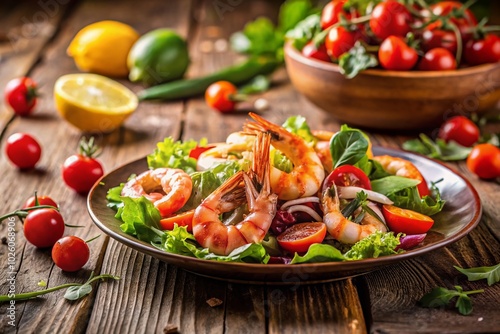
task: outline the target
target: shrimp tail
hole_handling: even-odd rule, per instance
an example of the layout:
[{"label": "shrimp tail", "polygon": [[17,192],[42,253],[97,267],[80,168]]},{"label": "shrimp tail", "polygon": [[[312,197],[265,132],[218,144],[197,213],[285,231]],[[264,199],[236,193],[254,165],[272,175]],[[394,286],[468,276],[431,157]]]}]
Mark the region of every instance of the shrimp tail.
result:
[{"label": "shrimp tail", "polygon": [[254,122],[247,122],[243,128],[245,133],[256,135],[260,132],[262,132],[270,134],[273,140],[281,140],[280,132],[281,128],[277,125],[271,122],[254,113],[250,112],[249,116],[256,121]]}]

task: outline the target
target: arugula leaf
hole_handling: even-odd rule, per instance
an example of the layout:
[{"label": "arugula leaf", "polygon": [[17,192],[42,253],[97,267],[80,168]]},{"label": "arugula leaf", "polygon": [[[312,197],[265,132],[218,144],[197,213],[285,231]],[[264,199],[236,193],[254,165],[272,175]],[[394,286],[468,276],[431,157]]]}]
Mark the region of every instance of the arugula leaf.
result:
[{"label": "arugula leaf", "polygon": [[455,266],[453,267],[462,273],[467,276],[469,281],[475,281],[483,279],[486,279],[489,286],[491,286],[496,283],[500,281],[500,263],[494,266],[490,266],[478,267],[466,269]]},{"label": "arugula leaf", "polygon": [[345,259],[341,252],[336,248],[330,245],[326,244],[312,244],[305,255],[301,256],[296,253],[290,263],[290,264],[309,263],[327,262],[336,261],[342,261]]},{"label": "arugula leaf", "polygon": [[283,123],[283,127],[290,132],[295,134],[299,136],[309,143],[316,143],[316,138],[314,137],[305,117],[299,115],[297,116],[291,116]]},{"label": "arugula leaf", "polygon": [[163,142],[157,143],[157,147],[153,153],[147,156],[147,160],[149,168],[159,168],[163,167],[183,169],[186,173],[190,174],[196,171],[196,159],[189,157],[191,150],[198,146],[206,146],[207,142],[207,139],[202,139],[199,143],[195,140],[179,141],[175,141],[170,137],[166,137]]},{"label": "arugula leaf", "polygon": [[340,131],[333,136],[330,142],[330,150],[334,164],[334,168],[347,164],[354,165],[364,157],[368,149],[368,141],[360,130],[353,129],[343,126]]},{"label": "arugula leaf", "polygon": [[238,89],[238,94],[253,94],[260,93],[264,92],[268,90],[271,84],[270,80],[267,76],[263,75],[259,75],[255,77],[250,81],[243,86]]},{"label": "arugula leaf", "polygon": [[151,227],[159,228],[159,223],[161,216],[158,210],[154,206],[152,202],[143,197],[137,198],[121,197],[124,206],[120,208],[116,216],[124,222],[119,226],[126,234],[137,235],[137,232],[135,228],[136,223],[145,225]]},{"label": "arugula leaf", "polygon": [[404,142],[402,146],[405,150],[411,151],[425,155],[431,158],[447,161],[457,161],[466,159],[472,149],[472,148],[462,146],[454,141],[451,141],[447,143],[443,140],[438,138],[435,142],[430,138],[424,134],[420,134],[420,139],[414,139]]},{"label": "arugula leaf", "polygon": [[379,193],[386,195],[386,196],[390,194],[398,192],[406,188],[414,187],[420,183],[421,181],[399,176],[391,175],[371,181],[372,190]]},{"label": "arugula leaf", "polygon": [[400,233],[396,237],[393,232],[384,232],[378,231],[361,240],[352,246],[350,250],[345,253],[344,256],[347,260],[359,260],[369,258],[375,258],[388,255],[396,254],[404,252],[403,250],[395,250],[400,243]]},{"label": "arugula leaf", "polygon": [[346,52],[339,57],[339,63],[340,71],[346,78],[351,79],[355,77],[358,73],[369,68],[378,66],[378,61],[376,57],[372,54],[368,53],[366,49],[361,42],[357,41],[353,47],[347,52]]},{"label": "arugula leaf", "polygon": [[289,30],[284,37],[291,42],[294,48],[300,51],[307,43],[313,39],[315,35],[321,31],[321,19],[319,14],[314,14],[307,17],[296,25],[293,29]]},{"label": "arugula leaf", "polygon": [[434,192],[435,198],[428,196],[420,197],[418,191],[416,187],[412,187],[404,189],[396,193],[389,194],[388,196],[394,203],[394,205],[405,209],[409,209],[426,215],[431,216],[441,211],[445,203],[445,201],[441,199],[440,193],[438,188],[433,184],[431,187],[433,194]]},{"label": "arugula leaf", "polygon": [[432,290],[426,294],[419,300],[419,304],[424,307],[433,308],[447,306],[453,298],[457,297],[457,302],[456,300],[455,306],[458,310],[460,314],[465,315],[469,315],[472,311],[472,303],[468,295],[478,293],[484,292],[484,290],[465,291],[459,286],[454,286],[455,290],[450,290],[446,288],[442,287],[437,287]]}]

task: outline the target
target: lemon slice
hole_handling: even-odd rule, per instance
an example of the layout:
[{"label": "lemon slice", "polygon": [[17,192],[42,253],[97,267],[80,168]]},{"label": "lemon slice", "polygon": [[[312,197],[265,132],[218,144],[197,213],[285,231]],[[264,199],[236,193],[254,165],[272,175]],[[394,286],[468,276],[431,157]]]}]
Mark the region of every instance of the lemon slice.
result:
[{"label": "lemon slice", "polygon": [[81,130],[87,132],[111,132],[122,124],[124,120],[134,112],[138,104],[138,100],[135,94],[123,85],[113,80],[106,77],[94,74],[81,74],[71,74],[60,77],[56,82],[54,88],[54,95],[56,108],[62,117],[71,124]]}]

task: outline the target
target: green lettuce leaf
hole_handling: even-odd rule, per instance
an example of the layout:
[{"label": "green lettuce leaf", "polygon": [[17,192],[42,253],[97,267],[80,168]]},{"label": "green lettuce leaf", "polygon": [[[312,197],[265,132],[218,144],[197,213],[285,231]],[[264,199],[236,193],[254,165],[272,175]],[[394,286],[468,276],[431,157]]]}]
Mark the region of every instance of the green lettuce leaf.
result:
[{"label": "green lettuce leaf", "polygon": [[[152,202],[143,197],[138,198],[122,197],[121,198],[123,205],[118,211],[116,216],[124,222],[119,226],[125,233],[138,236],[136,228],[136,224],[142,224],[148,227],[154,227],[158,229],[161,216],[158,210],[154,206]],[[147,242],[152,240],[143,240]]]},{"label": "green lettuce leaf", "polygon": [[359,241],[352,246],[350,250],[345,253],[344,256],[347,260],[358,260],[370,258],[378,258],[379,256],[383,256],[395,254],[403,252],[403,250],[396,251],[396,247],[400,244],[400,233],[396,237],[393,232],[384,232],[378,231]]},{"label": "green lettuce leaf", "polygon": [[297,116],[293,116],[288,118],[283,124],[283,126],[286,130],[299,136],[309,143],[316,143],[316,138],[314,137],[305,117],[299,115]]},{"label": "green lettuce leaf", "polygon": [[122,190],[125,183],[121,183],[120,185],[109,189],[106,196],[107,202],[107,206],[115,210],[117,210],[121,207],[123,206],[123,201],[122,203],[121,194]]},{"label": "green lettuce leaf", "polygon": [[305,255],[301,256],[296,253],[291,262],[291,264],[322,262],[342,261],[346,259],[339,250],[333,246],[326,244],[312,244]]},{"label": "green lettuce leaf", "polygon": [[412,187],[404,189],[396,193],[390,194],[388,196],[394,203],[394,205],[405,209],[409,209],[426,215],[431,216],[441,211],[445,203],[445,201],[441,199],[441,196],[438,188],[434,185],[431,186],[431,191],[435,197],[429,196],[425,196],[422,198],[420,198],[418,191],[416,187]]},{"label": "green lettuce leaf", "polygon": [[404,177],[392,175],[388,176],[375,180],[371,181],[372,190],[379,193],[383,194],[387,196],[391,194],[395,193],[407,188],[417,186],[421,181],[417,180]]},{"label": "green lettuce leaf", "polygon": [[172,168],[178,168],[183,170],[187,173],[190,174],[196,171],[196,159],[189,157],[189,153],[197,146],[206,146],[207,142],[206,139],[202,139],[199,143],[195,140],[179,141],[175,141],[170,137],[166,137],[163,142],[157,143],[157,147],[154,152],[147,157],[148,166],[151,168],[159,168],[163,167]]}]

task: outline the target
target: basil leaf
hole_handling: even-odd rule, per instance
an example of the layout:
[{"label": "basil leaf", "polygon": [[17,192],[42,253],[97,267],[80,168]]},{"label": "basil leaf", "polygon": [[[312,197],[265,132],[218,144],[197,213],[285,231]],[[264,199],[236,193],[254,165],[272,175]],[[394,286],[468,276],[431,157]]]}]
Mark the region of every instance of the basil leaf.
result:
[{"label": "basil leaf", "polygon": [[296,253],[295,254],[290,264],[309,263],[327,262],[336,261],[343,261],[344,257],[340,251],[336,248],[330,245],[324,244],[312,244],[305,255],[301,256]]},{"label": "basil leaf", "polygon": [[365,156],[368,148],[368,142],[359,130],[341,130],[333,136],[330,142],[330,150],[334,164],[334,168],[347,164],[352,165],[356,164],[359,161]]},{"label": "basil leaf", "polygon": [[398,192],[406,188],[414,187],[421,182],[417,180],[404,177],[391,175],[392,176],[388,176],[375,180],[371,181],[372,190],[379,193],[386,195],[386,196],[390,194]]},{"label": "basil leaf", "polygon": [[365,47],[359,41],[347,52],[346,52],[339,57],[339,63],[340,71],[346,78],[351,79],[353,78],[362,71],[372,67],[376,67],[378,64],[377,56],[376,58],[373,54],[368,53]]},{"label": "basil leaf", "polygon": [[428,293],[423,296],[419,301],[420,305],[425,307],[432,308],[444,306],[448,305],[452,298],[457,297],[460,293],[457,291],[451,290],[441,287],[436,287]]},{"label": "basil leaf", "polygon": [[286,34],[286,39],[292,42],[293,47],[300,51],[307,43],[313,39],[315,35],[321,31],[320,14],[314,14],[307,17],[296,25],[293,29],[289,30]]},{"label": "basil leaf", "polygon": [[67,289],[64,295],[64,298],[70,300],[77,300],[89,294],[92,290],[92,286],[89,284],[81,284],[83,285],[76,286],[72,286]]},{"label": "basil leaf", "polygon": [[473,310],[472,303],[470,297],[464,294],[461,294],[457,299],[455,306],[459,311],[460,314],[465,315],[469,315],[472,311]]},{"label": "basil leaf", "polygon": [[469,281],[475,281],[483,279],[486,279],[489,286],[490,286],[500,281],[500,263],[494,266],[490,266],[478,267],[466,269],[455,266],[453,267],[456,269],[465,275],[466,275]]}]

